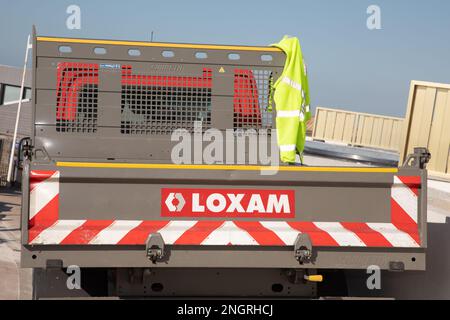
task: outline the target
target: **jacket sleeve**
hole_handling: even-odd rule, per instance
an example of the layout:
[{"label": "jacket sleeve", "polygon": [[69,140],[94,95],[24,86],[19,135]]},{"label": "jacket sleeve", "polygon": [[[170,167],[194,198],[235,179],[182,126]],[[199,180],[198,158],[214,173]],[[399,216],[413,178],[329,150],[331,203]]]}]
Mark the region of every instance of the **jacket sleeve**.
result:
[{"label": "jacket sleeve", "polygon": [[306,62],[302,58],[301,65],[301,69],[302,87],[304,92],[303,105],[305,113],[305,122],[309,121],[311,118],[310,96],[309,92],[308,77],[307,67]]}]

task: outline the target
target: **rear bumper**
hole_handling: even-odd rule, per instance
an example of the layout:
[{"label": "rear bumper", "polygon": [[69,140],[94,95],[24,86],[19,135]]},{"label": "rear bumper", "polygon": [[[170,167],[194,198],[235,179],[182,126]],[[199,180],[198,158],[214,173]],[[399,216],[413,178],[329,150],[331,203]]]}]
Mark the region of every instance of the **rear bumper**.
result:
[{"label": "rear bumper", "polygon": [[270,268],[335,269],[366,269],[370,266],[377,266],[383,270],[391,270],[391,262],[402,263],[405,270],[425,270],[425,248],[409,249],[333,248],[313,248],[313,258],[311,263],[300,264],[294,257],[293,247],[216,247],[166,246],[166,259],[154,264],[147,258],[144,246],[119,247],[115,246],[22,246],[21,267],[34,268],[42,268],[47,267],[49,262],[64,267],[75,265],[82,267],[117,268],[127,267],[138,268]]}]

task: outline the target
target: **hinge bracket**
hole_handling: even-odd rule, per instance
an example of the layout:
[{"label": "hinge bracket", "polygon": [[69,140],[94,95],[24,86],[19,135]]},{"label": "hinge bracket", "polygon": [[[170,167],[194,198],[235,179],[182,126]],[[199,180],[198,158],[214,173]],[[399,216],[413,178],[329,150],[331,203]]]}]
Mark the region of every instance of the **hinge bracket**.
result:
[{"label": "hinge bracket", "polygon": [[146,254],[149,260],[151,260],[154,264],[158,261],[156,260],[160,260],[164,257],[165,251],[164,253],[164,248],[165,244],[163,239],[160,233],[153,233],[148,236],[146,243]]},{"label": "hinge bracket", "polygon": [[300,233],[297,237],[294,244],[294,256],[297,261],[301,264],[310,262],[312,257],[312,244],[310,238],[308,234]]},{"label": "hinge bracket", "polygon": [[403,167],[412,167],[421,169],[425,169],[426,168],[426,164],[430,161],[431,157],[431,154],[427,148],[423,148],[421,147],[419,148],[414,148],[414,153],[409,155],[406,159],[403,164]]}]

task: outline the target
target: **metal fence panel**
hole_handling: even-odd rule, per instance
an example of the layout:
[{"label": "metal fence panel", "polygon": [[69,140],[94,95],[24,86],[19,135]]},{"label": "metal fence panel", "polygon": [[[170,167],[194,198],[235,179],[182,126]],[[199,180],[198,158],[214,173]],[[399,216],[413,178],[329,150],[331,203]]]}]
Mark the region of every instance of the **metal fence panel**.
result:
[{"label": "metal fence panel", "polygon": [[404,134],[402,138],[402,143],[400,156],[402,161],[406,158],[407,154],[416,147],[420,147],[427,146],[431,153],[432,157],[428,167],[430,175],[436,176],[446,179],[450,179],[450,84],[444,84],[416,81],[412,81],[410,91],[406,121]]},{"label": "metal fence panel", "polygon": [[313,139],[342,143],[359,146],[377,148],[389,150],[399,150],[401,136],[403,125],[403,118],[390,117],[342,110],[319,107],[316,110],[315,123],[313,133]]}]

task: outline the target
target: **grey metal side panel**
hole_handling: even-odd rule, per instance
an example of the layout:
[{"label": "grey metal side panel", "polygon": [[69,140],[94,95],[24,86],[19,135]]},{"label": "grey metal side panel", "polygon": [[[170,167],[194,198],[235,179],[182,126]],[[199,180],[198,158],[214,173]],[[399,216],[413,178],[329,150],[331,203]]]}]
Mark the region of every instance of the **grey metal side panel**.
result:
[{"label": "grey metal side panel", "polygon": [[21,183],[22,190],[21,213],[21,243],[28,243],[28,234],[29,212],[29,204],[30,196],[29,198],[30,190],[30,161],[25,159],[23,162],[22,179],[22,185]]},{"label": "grey metal side panel", "polygon": [[[126,220],[163,220],[160,215],[160,208],[164,201],[161,197],[161,188],[181,188],[210,189],[230,188],[249,189],[287,189],[295,191],[296,201],[296,217],[292,221],[337,222],[341,221],[364,222],[390,222],[390,198],[392,174],[332,173],[304,173],[280,172],[273,176],[263,176],[258,172],[207,170],[198,171],[194,170],[96,169],[68,168],[59,168],[61,176],[60,191],[60,206],[59,210],[61,219],[80,219],[80,212],[84,213],[82,219],[105,220],[114,220],[119,218]],[[110,197],[114,194],[121,197]]]},{"label": "grey metal side panel", "polygon": [[[83,43],[57,42],[46,42],[38,41],[37,52],[37,56],[48,57],[53,57],[58,56],[65,59],[89,59],[108,60],[119,59],[123,61],[146,61],[159,62],[173,65],[178,63],[182,64],[187,63],[201,63],[205,61],[218,65],[233,65],[238,61],[240,65],[258,66],[262,65],[276,67],[283,67],[285,58],[284,53],[271,51],[264,51],[264,47],[257,51],[231,50],[202,49],[180,48],[168,44],[167,47],[153,47],[134,45],[111,45]],[[69,46],[73,49],[71,53],[62,53],[58,51],[59,46]],[[196,52],[207,52],[208,59],[198,59],[194,57]],[[166,58],[161,55],[164,50],[170,50],[174,52],[174,58]],[[137,49],[141,51],[141,56],[129,56],[128,49]],[[94,49],[98,47],[106,48],[106,54],[103,55],[95,54]],[[227,55],[231,53],[237,53],[241,56],[239,60],[230,60]],[[261,61],[261,55],[268,54],[273,56],[273,61]]]}]

